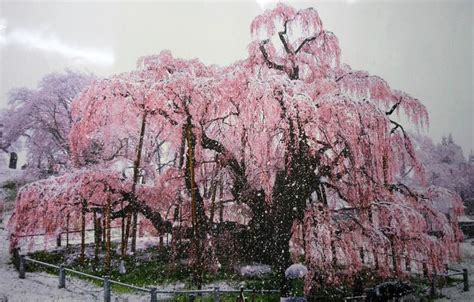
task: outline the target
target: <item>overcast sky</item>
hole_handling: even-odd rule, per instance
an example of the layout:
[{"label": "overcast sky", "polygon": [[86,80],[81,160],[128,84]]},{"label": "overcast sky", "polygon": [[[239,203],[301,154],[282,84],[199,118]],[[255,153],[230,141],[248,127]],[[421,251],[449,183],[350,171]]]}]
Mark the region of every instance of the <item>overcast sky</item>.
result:
[{"label": "overcast sky", "polygon": [[[93,72],[101,77],[135,68],[137,58],[143,55],[158,53],[163,49],[170,49],[176,57],[199,58],[203,63],[225,65],[246,57],[250,36],[249,27],[251,20],[265,8],[274,7],[274,1],[242,1],[134,2],[130,1],[84,2],[52,2],[41,1],[25,2],[0,0],[0,108],[5,107],[7,93],[12,87],[26,86],[33,87],[41,77],[48,73],[69,68]],[[343,61],[356,69],[364,69],[385,79],[394,88],[405,91],[422,101],[429,109],[431,124],[428,134],[436,141],[451,132],[455,141],[463,147],[466,156],[474,148],[473,97],[474,93],[473,72],[474,68],[473,1],[350,1],[285,1],[295,7],[304,8],[311,6],[317,9],[327,30],[334,32],[339,37]]]}]

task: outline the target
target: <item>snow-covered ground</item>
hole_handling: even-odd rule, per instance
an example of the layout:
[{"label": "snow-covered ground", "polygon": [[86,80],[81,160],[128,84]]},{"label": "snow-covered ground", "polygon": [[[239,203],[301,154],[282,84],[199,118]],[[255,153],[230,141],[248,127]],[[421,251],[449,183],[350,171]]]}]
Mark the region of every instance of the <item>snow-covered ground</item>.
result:
[{"label": "snow-covered ground", "polygon": [[[2,222],[0,225],[0,302],[5,296],[9,302],[19,301],[17,302],[36,301],[40,302],[51,301],[101,301],[103,298],[103,289],[85,281],[69,276],[66,281],[66,289],[58,289],[58,276],[42,273],[26,273],[26,279],[19,279],[18,273],[10,263],[10,257],[8,249],[9,244],[6,231]],[[112,293],[112,301],[149,301],[149,296],[134,294],[121,294],[119,295]]]},{"label": "snow-covered ground", "polygon": [[[450,268],[461,270],[464,268],[468,269],[469,277],[470,291],[466,292],[463,291],[463,284],[461,283],[455,286],[444,288],[441,293],[447,298],[439,299],[439,301],[449,301],[470,302],[474,301],[474,239],[468,239],[461,245],[461,249],[463,254],[462,262],[458,264],[454,264],[450,265]],[[458,280],[462,281],[461,275]]]},{"label": "snow-covered ground", "polygon": [[[58,276],[45,273],[26,273],[26,279],[18,279],[18,273],[10,263],[10,256],[8,250],[9,245],[5,225],[10,215],[6,215],[2,223],[0,223],[0,302],[3,298],[7,298],[9,302],[16,301],[42,301],[103,301],[103,292],[102,288],[68,275],[66,282],[66,289],[58,289]],[[474,239],[470,239],[462,243],[463,261],[458,264],[453,264],[449,266],[454,269],[460,269],[467,268],[469,272],[471,290],[468,292],[463,292],[463,283],[443,289],[442,294],[446,297],[437,301],[453,301],[470,302],[474,301]],[[122,294],[112,293],[112,301],[116,302],[149,301],[150,297],[146,294]],[[138,242],[139,248],[145,248],[151,244],[158,245],[158,238],[141,238]],[[49,249],[54,248],[55,241],[45,245],[41,238],[37,238],[32,250],[48,248]],[[164,286],[157,288],[164,290],[182,289],[185,284],[176,284]],[[210,284],[206,287],[212,288],[217,285],[222,289],[233,289],[229,284],[224,282],[217,284]],[[159,299],[164,299],[168,296],[162,295]],[[73,243],[75,238],[71,238]]]},{"label": "snow-covered ground", "polygon": [[[22,302],[36,301],[41,302],[48,301],[102,301],[104,293],[101,287],[95,285],[69,275],[66,281],[66,289],[58,289],[58,276],[45,273],[34,272],[30,273],[26,272],[26,279],[19,279],[18,273],[10,262],[9,245],[7,231],[4,229],[11,214],[8,214],[0,225],[0,302],[5,296],[9,302],[15,301]],[[112,293],[112,301],[117,302],[121,302],[150,301],[150,295],[145,293],[125,294]],[[22,249],[32,251],[46,249],[51,250],[55,248],[55,239],[50,239],[45,242],[43,237],[37,237],[29,250],[25,244]],[[143,249],[151,245],[159,245],[159,238],[144,237],[137,239],[137,249]],[[157,286],[157,290],[165,290],[167,291],[184,289],[185,285],[184,283]],[[225,282],[219,282],[206,285],[204,289],[208,288],[211,289],[217,286],[224,290],[236,289]],[[158,294],[158,300],[165,300],[171,296],[165,294]],[[79,242],[77,238],[71,238],[71,244]],[[117,240],[120,236],[115,236]]]}]

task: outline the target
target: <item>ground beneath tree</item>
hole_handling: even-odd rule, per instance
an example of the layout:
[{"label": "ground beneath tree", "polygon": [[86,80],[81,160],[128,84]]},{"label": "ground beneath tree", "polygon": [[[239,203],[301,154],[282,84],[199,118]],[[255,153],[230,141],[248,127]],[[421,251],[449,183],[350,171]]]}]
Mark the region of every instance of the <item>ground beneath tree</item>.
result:
[{"label": "ground beneath tree", "polygon": [[[82,280],[68,276],[66,282],[67,289],[58,289],[58,277],[50,274],[36,272],[26,273],[26,279],[18,279],[18,273],[10,262],[9,246],[7,233],[5,226],[7,218],[0,225],[0,299],[6,297],[9,302],[15,302],[36,301],[40,302],[49,301],[69,301],[73,302],[86,301],[101,301],[103,298],[103,292],[102,288]],[[462,245],[462,249],[464,257],[461,263],[449,266],[455,269],[467,268],[469,272],[471,290],[464,293],[462,284],[442,289],[442,293],[445,297],[436,301],[452,301],[469,302],[474,301],[474,239],[468,239]],[[120,294],[112,293],[112,301],[120,302],[121,301],[149,301],[150,297],[148,295],[128,294]]]},{"label": "ground beneath tree", "polygon": [[463,285],[462,283],[455,286],[446,288],[442,290],[442,294],[446,297],[438,300],[441,301],[449,301],[470,302],[474,301],[474,239],[468,239],[461,245],[463,256],[462,262],[458,264],[454,264],[450,265],[450,268],[462,270],[464,268],[468,269],[469,277],[470,291],[466,292],[463,291]]},{"label": "ground beneath tree", "polygon": [[[34,272],[35,273],[26,273],[26,279],[18,279],[18,273],[10,262],[10,257],[8,249],[9,244],[5,227],[3,222],[0,225],[0,299],[6,297],[9,302],[17,302],[36,301],[40,302],[51,301],[69,301],[73,302],[86,301],[101,301],[103,298],[103,289],[80,279],[68,277],[66,281],[67,289],[58,289],[58,277],[50,274]],[[149,296],[145,296],[130,294],[112,294],[112,301],[149,301]]]}]

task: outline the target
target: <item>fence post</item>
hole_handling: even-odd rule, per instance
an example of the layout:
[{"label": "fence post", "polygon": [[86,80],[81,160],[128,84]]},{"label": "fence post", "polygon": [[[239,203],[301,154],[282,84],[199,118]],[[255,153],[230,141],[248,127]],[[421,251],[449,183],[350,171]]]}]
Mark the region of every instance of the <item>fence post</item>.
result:
[{"label": "fence post", "polygon": [[150,302],[155,302],[159,301],[157,299],[157,289],[155,288],[151,288],[150,291]]},{"label": "fence post", "polygon": [[105,276],[103,277],[104,295],[104,302],[109,302],[111,301],[111,297],[110,286],[109,276]]},{"label": "fence post", "polygon": [[252,297],[251,302],[255,302],[256,300],[256,289],[254,288],[252,292]]},{"label": "fence post", "polygon": [[61,233],[59,233],[57,237],[57,247],[61,247]]},{"label": "fence post", "polygon": [[65,288],[66,286],[66,273],[63,265],[61,263],[59,270],[59,284],[58,288]]},{"label": "fence post", "polygon": [[463,285],[464,283],[463,290],[465,291],[469,291],[469,284],[468,275],[468,271],[467,269],[463,269]]},{"label": "fence post", "polygon": [[220,302],[220,291],[219,287],[214,287],[214,302]]},{"label": "fence post", "polygon": [[433,273],[430,285],[430,297],[434,298],[435,296],[436,298],[436,292],[435,281],[436,275],[434,274]]},{"label": "fence post", "polygon": [[25,279],[25,271],[26,269],[25,264],[25,260],[24,255],[19,254],[19,278],[21,279]]},{"label": "fence post", "polygon": [[428,277],[428,267],[425,261],[424,263],[423,261],[422,265],[423,275],[424,277]]},{"label": "fence post", "polygon": [[195,298],[195,294],[193,293],[192,292],[189,296],[189,302],[194,302]]}]

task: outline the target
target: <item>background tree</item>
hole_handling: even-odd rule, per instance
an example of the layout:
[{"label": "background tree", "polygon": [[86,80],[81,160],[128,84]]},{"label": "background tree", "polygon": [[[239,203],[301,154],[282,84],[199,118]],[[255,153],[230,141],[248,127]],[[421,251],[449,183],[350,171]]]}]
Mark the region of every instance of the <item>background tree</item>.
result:
[{"label": "background tree", "polygon": [[469,199],[474,197],[471,186],[474,182],[474,166],[465,159],[462,148],[455,143],[451,135],[447,137],[443,137],[441,142],[435,145],[430,138],[420,135],[413,135],[415,143],[417,147],[417,154],[425,167],[427,180],[429,184],[446,188],[457,193],[465,200]]},{"label": "background tree", "polygon": [[69,132],[72,124],[71,107],[72,100],[88,85],[94,80],[94,76],[87,74],[67,70],[62,73],[53,73],[45,76],[39,83],[37,88],[31,89],[23,87],[10,91],[9,100],[10,107],[1,113],[1,119],[4,126],[1,147],[5,150],[16,149],[12,146],[17,145],[20,150],[23,144],[27,151],[28,171],[39,177],[43,177],[56,173],[61,169],[69,165]]}]

